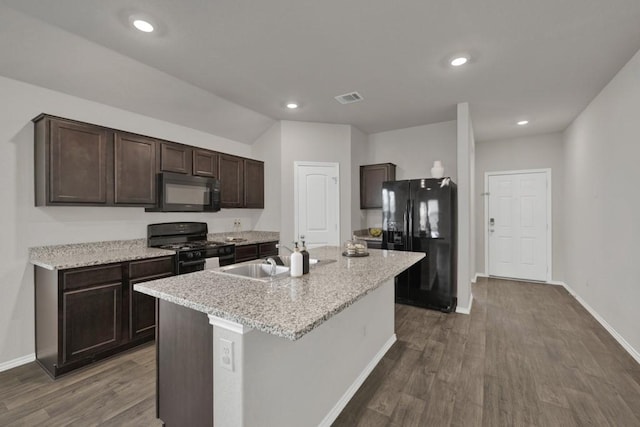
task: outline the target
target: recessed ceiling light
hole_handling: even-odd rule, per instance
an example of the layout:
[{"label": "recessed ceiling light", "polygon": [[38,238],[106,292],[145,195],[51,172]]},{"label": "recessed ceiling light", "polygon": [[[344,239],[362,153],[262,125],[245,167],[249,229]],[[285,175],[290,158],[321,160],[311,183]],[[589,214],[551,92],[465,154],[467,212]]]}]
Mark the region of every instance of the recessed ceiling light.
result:
[{"label": "recessed ceiling light", "polygon": [[144,32],[149,33],[154,31],[154,27],[152,24],[145,20],[139,19],[135,19],[132,23],[134,27],[140,31]]},{"label": "recessed ceiling light", "polygon": [[517,125],[522,126],[524,126],[528,124],[530,122],[527,120],[522,120],[517,122]]},{"label": "recessed ceiling light", "polygon": [[287,103],[286,106],[288,109],[296,109],[300,106],[296,103],[292,102],[289,103]]},{"label": "recessed ceiling light", "polygon": [[457,67],[461,66],[465,64],[469,61],[469,57],[467,56],[458,56],[452,59],[451,58],[450,64],[455,67]]}]

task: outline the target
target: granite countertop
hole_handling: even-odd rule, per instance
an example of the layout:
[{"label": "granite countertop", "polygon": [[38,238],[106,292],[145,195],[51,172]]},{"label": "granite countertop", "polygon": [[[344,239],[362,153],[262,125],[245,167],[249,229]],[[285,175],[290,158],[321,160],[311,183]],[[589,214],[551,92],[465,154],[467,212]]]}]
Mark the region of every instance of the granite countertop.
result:
[{"label": "granite countertop", "polygon": [[371,241],[382,242],[382,237],[380,236],[376,237],[370,236],[355,236],[358,237],[360,239],[368,241]]},{"label": "granite countertop", "polygon": [[371,236],[368,229],[363,229],[361,230],[355,230],[353,233],[354,236],[360,239],[370,241],[382,242],[382,235],[375,237]]},{"label": "granite countertop", "polygon": [[51,270],[73,268],[142,259],[174,255],[176,251],[146,247],[146,239],[136,239],[132,240],[124,240],[58,245],[29,248],[29,259],[32,264]]},{"label": "granite countertop", "polygon": [[[342,257],[340,247],[324,247],[310,250],[311,257],[321,260],[309,273],[301,278],[286,277],[265,282],[222,274],[212,270],[208,270],[137,284],[133,288],[140,292],[261,331],[292,340],[298,339],[424,257],[424,253],[391,251],[371,249],[369,257],[355,258]],[[323,264],[322,260],[334,259],[336,262]]]},{"label": "granite countertop", "polygon": [[238,241],[233,241],[231,242],[238,246],[247,245],[275,241],[279,241],[280,232],[258,231],[245,231],[241,232],[233,232],[213,233],[209,233],[207,237],[209,241],[227,242],[228,239],[241,239]]},{"label": "granite countertop", "polygon": [[[29,259],[32,264],[51,270],[73,268],[151,258],[174,255],[176,251],[147,247],[147,239],[134,239],[130,240],[123,240],[69,244],[35,247],[29,249]],[[231,236],[246,239],[240,242],[235,242],[236,245],[245,245],[279,240],[279,232],[251,231],[231,233],[208,233],[208,240],[215,241],[222,241]]]}]

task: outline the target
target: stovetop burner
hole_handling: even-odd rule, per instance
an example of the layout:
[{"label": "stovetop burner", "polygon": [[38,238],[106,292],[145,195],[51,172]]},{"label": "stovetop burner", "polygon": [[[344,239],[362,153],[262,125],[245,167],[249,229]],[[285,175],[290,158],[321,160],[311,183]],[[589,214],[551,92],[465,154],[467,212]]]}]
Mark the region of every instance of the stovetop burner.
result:
[{"label": "stovetop burner", "polygon": [[164,245],[158,246],[163,249],[178,250],[195,250],[207,248],[214,248],[220,246],[227,246],[228,244],[220,242],[210,241],[193,241],[189,242],[185,242],[175,243]]},{"label": "stovetop burner", "polygon": [[235,248],[233,244],[207,240],[208,228],[207,223],[191,222],[176,222],[170,223],[149,224],[147,228],[147,246],[156,247],[176,251],[175,261],[177,274],[182,274],[204,269],[207,258],[218,258],[220,266],[228,265],[235,262]]}]

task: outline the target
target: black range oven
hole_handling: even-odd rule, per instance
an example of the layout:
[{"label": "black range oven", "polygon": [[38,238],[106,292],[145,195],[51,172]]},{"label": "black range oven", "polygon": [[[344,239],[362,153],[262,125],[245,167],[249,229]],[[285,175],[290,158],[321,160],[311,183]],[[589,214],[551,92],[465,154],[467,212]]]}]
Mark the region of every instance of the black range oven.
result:
[{"label": "black range oven", "polygon": [[177,274],[183,274],[203,270],[208,259],[217,258],[220,266],[228,265],[235,263],[235,245],[226,243],[207,240],[208,227],[207,223],[195,222],[174,222],[172,223],[149,224],[147,232],[148,239],[148,246],[176,251],[175,263],[176,262],[175,270]]}]

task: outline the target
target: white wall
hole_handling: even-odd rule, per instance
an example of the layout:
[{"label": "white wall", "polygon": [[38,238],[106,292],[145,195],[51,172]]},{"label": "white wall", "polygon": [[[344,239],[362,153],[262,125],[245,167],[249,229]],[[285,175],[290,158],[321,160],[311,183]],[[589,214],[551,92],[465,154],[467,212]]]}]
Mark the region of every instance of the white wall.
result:
[{"label": "white wall", "polygon": [[[446,175],[457,181],[456,138],[456,121],[445,122],[390,131],[368,135],[368,155],[366,163],[354,164],[354,168],[362,164],[393,163],[397,165],[396,180],[425,178],[431,176],[430,171],[435,160],[442,160]],[[365,227],[381,227],[382,214],[380,209],[363,210],[365,218]]]},{"label": "white wall", "polygon": [[626,65],[565,131],[565,170],[564,195],[565,209],[564,226],[566,243],[565,252],[565,282],[635,349],[636,355],[640,359],[640,285],[640,252],[638,243],[640,238],[640,170],[638,166],[640,157],[639,119],[640,111],[640,51]]},{"label": "white wall", "polygon": [[563,260],[564,250],[563,226],[564,210],[564,160],[563,137],[562,133],[554,133],[526,137],[492,141],[484,141],[476,143],[476,158],[475,191],[473,196],[476,203],[475,215],[476,219],[476,273],[485,274],[485,231],[487,224],[487,220],[484,216],[484,205],[485,201],[481,194],[487,191],[484,187],[485,172],[551,168],[552,190],[552,279],[558,281],[564,280],[564,264]]},{"label": "white wall", "polygon": [[266,132],[261,137],[256,140],[252,146],[252,157],[265,162],[264,183],[265,181],[264,194],[264,208],[260,213],[254,228],[258,230],[276,231],[280,231],[281,211],[281,138],[281,123],[277,122]]},{"label": "white wall", "polygon": [[351,127],[351,216],[351,232],[366,228],[366,223],[365,210],[360,210],[360,165],[366,164],[369,151],[369,147],[367,143],[367,135],[355,127]]},{"label": "white wall", "polygon": [[0,259],[0,364],[32,354],[34,349],[33,267],[28,263],[27,248],[32,246],[93,241],[139,238],[146,238],[146,225],[155,222],[190,220],[207,222],[212,231],[232,230],[234,218],[240,218],[244,229],[252,229],[262,211],[256,210],[224,210],[218,213],[185,214],[179,213],[145,213],[143,208],[59,207],[34,207],[34,150],[32,118],[43,112],[183,143],[248,157],[251,155],[251,146],[155,119],[5,78],[0,77],[0,91],[3,101],[0,105],[0,186],[3,202],[0,208],[0,222],[2,226],[2,244]]},{"label": "white wall", "polygon": [[280,230],[281,242],[289,247],[294,238],[294,161],[334,162],[339,164],[340,174],[340,242],[349,239],[351,232],[351,126],[346,125],[285,121],[281,121],[281,201],[282,201]]},{"label": "white wall", "polygon": [[474,239],[475,233],[474,201],[472,195],[474,187],[475,143],[471,118],[468,103],[457,104],[457,143],[458,207],[458,234],[457,243],[458,249],[457,270],[458,274],[457,279],[458,311],[468,313],[471,308],[472,299],[471,290],[471,281],[475,273]]}]

